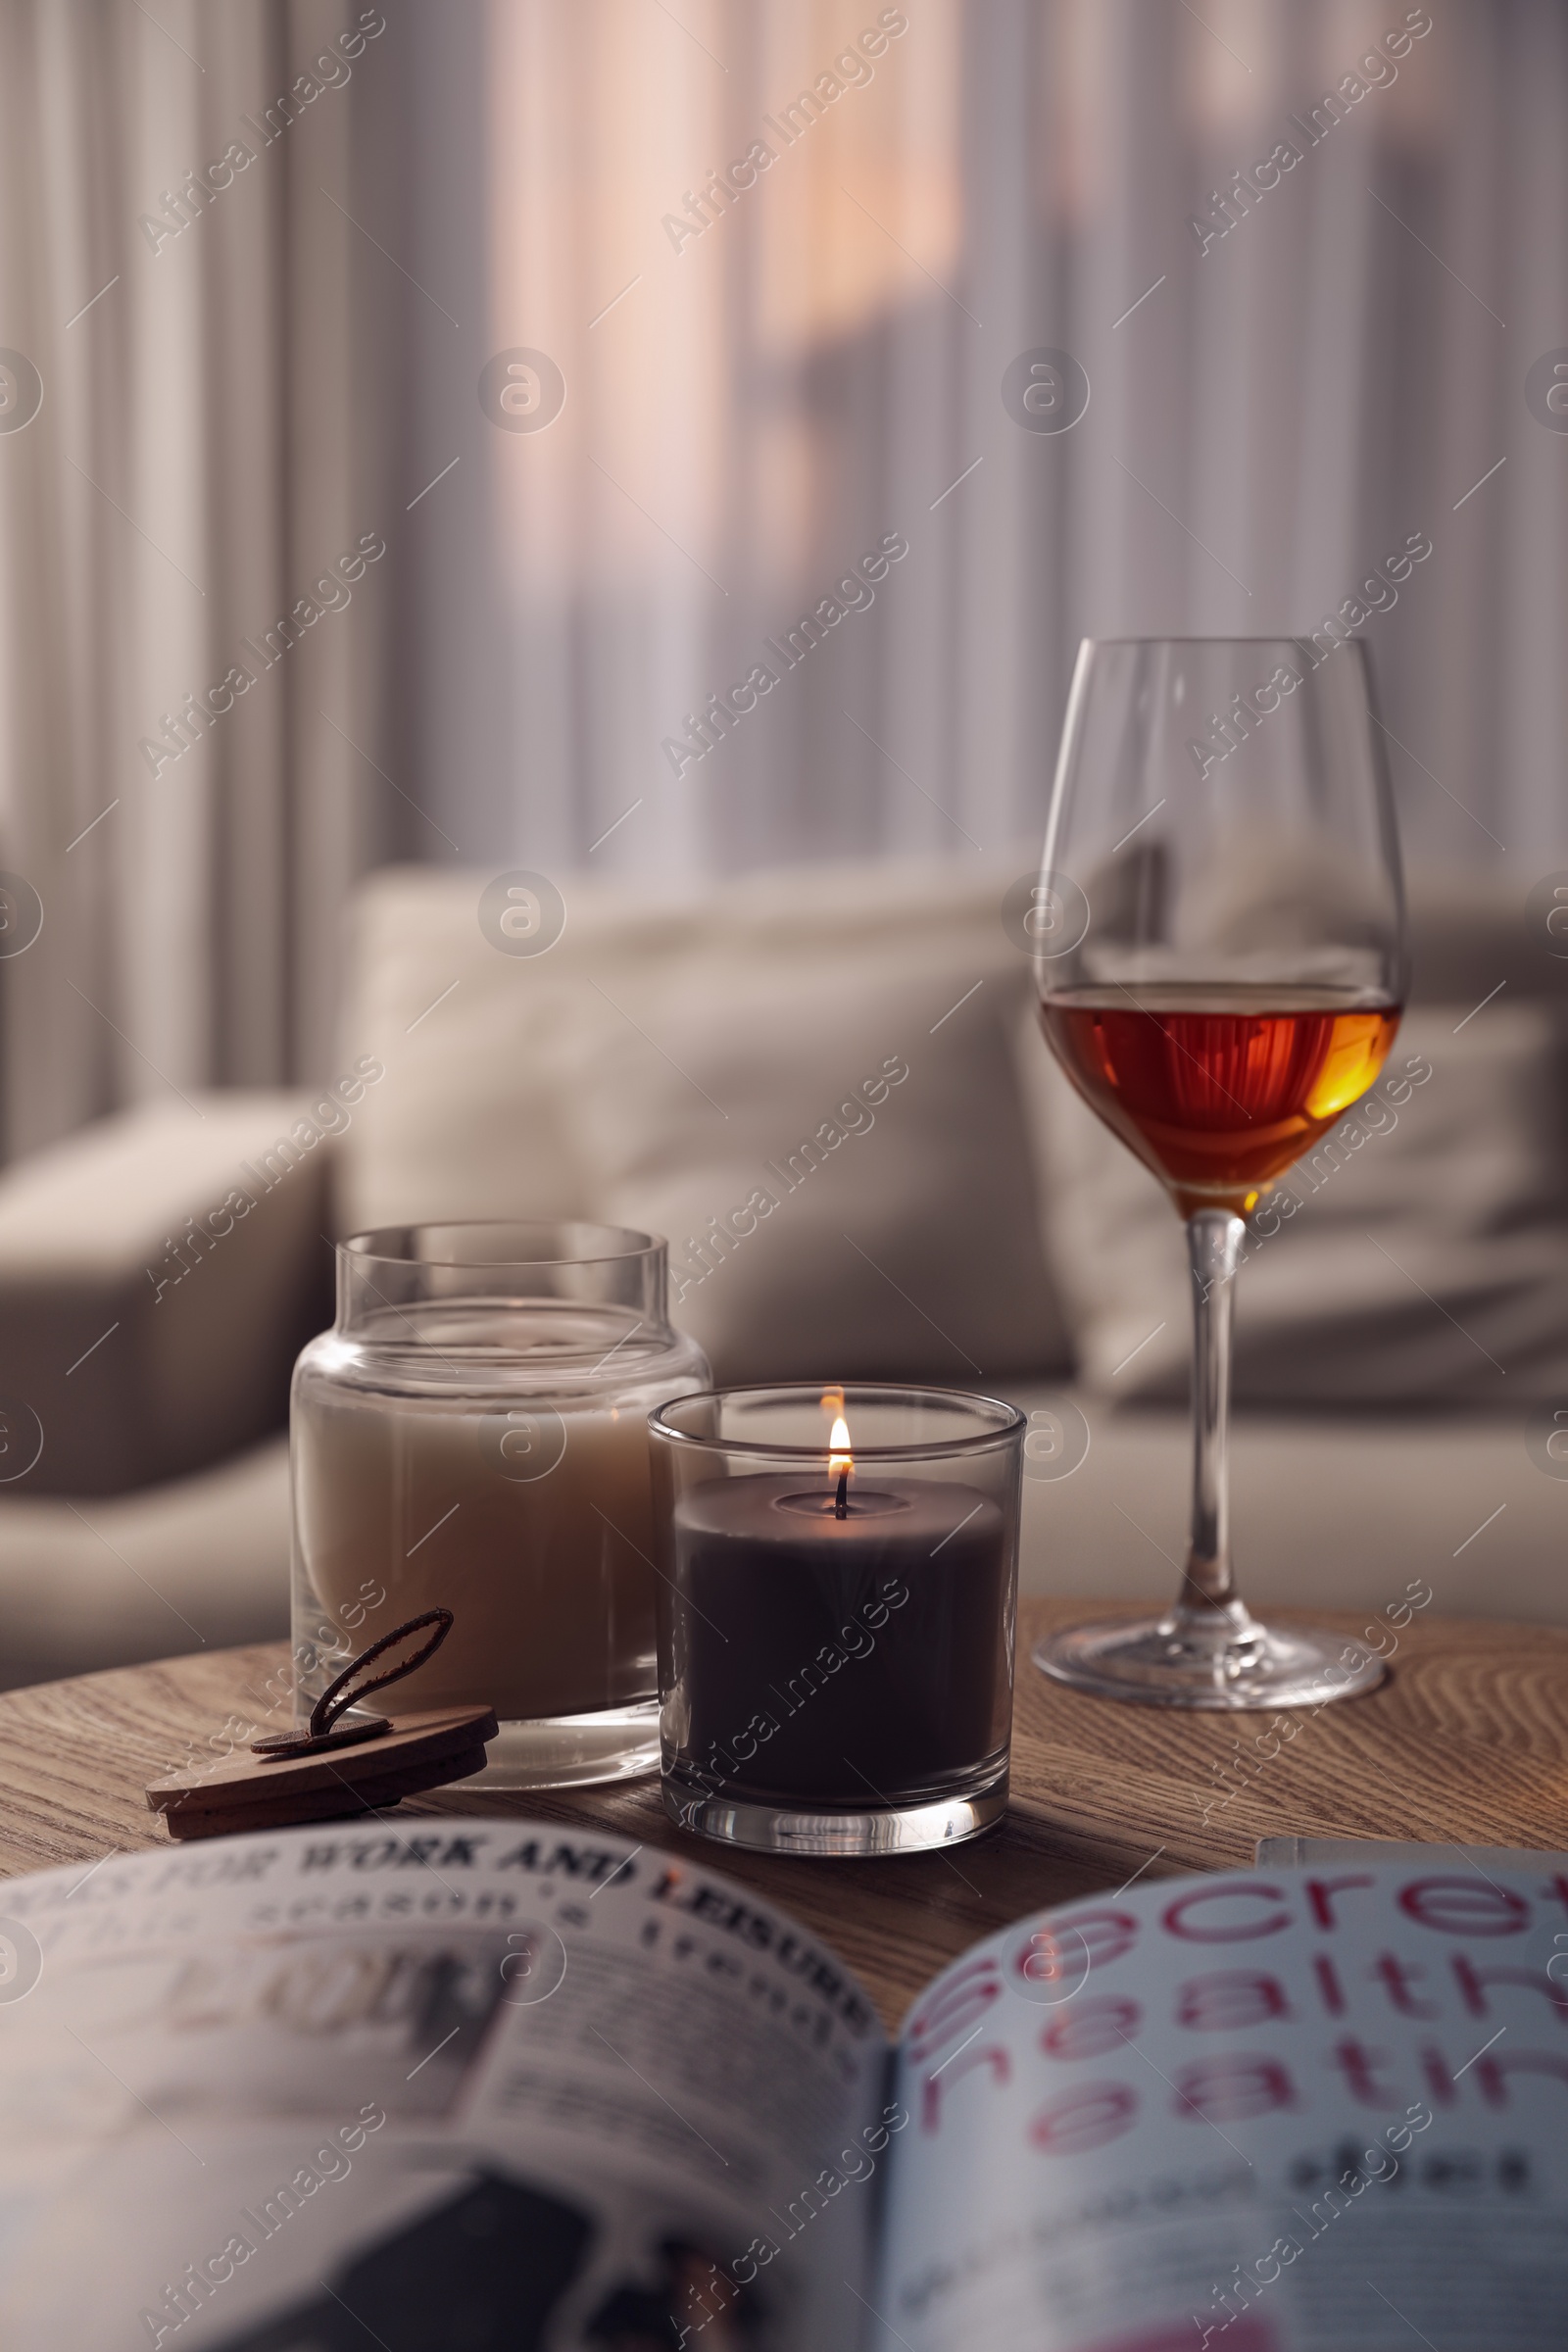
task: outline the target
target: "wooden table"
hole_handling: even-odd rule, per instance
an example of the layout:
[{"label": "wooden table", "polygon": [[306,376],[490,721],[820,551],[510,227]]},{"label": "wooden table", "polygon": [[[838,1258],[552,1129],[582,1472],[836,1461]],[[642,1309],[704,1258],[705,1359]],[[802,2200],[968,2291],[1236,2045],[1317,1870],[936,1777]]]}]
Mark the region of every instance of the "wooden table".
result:
[{"label": "wooden table", "polygon": [[[937,1968],[988,1932],[1033,1910],[1152,1875],[1250,1864],[1261,1835],[1371,1836],[1535,1847],[1568,1847],[1568,1630],[1419,1616],[1398,1636],[1389,1680],[1376,1694],[1295,1717],[1185,1715],[1082,1697],[1050,1683],[1026,1662],[1028,1647],[1047,1627],[1084,1615],[1084,1603],[1055,1599],[1022,1603],[1010,1807],[990,1836],[949,1853],[856,1863],[751,1855],[681,1835],[663,1816],[656,1778],[594,1790],[487,1795],[454,1788],[411,1801],[411,1813],[519,1814],[606,1830],[699,1858],[794,1913],[850,1961],[875,1994],[890,2028]],[[287,1723],[285,1646],[278,1644],[184,1657],[0,1694],[0,1875],[156,1846],[167,1834],[145,1805],[144,1785],[204,1747]],[[1316,1620],[1360,1633],[1360,1619],[1330,1615]]]}]

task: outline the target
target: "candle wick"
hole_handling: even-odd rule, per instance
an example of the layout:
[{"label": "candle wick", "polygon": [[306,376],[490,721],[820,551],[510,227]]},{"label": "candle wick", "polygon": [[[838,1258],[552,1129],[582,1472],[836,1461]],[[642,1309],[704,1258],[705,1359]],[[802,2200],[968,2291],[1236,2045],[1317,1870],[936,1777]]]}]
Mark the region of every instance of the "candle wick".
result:
[{"label": "candle wick", "polygon": [[848,1518],[848,1503],[847,1491],[848,1473],[847,1469],[840,1472],[838,1483],[834,1516],[841,1520]]}]

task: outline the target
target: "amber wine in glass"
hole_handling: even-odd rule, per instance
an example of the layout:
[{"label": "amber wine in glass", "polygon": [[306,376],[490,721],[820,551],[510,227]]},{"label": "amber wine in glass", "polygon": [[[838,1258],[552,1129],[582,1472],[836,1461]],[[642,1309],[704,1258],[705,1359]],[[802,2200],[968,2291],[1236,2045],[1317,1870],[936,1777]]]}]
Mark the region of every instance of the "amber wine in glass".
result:
[{"label": "amber wine in glass", "polygon": [[1396,836],[1363,647],[1281,640],[1086,640],[1074,675],[1032,929],[1043,1024],[1050,1048],[1091,1107],[1162,1181],[1187,1231],[1195,1308],[1193,1531],[1179,1597],[1163,1618],[1074,1627],[1049,1638],[1034,1654],[1048,1674],[1105,1695],[1207,1709],[1314,1704],[1374,1687],[1383,1666],[1367,1646],[1326,1633],[1263,1627],[1239,1598],[1229,1553],[1227,1457],[1232,1294],[1248,1215],[1262,1195],[1375,1080],[1398,1026],[1404,982],[1403,913]]}]

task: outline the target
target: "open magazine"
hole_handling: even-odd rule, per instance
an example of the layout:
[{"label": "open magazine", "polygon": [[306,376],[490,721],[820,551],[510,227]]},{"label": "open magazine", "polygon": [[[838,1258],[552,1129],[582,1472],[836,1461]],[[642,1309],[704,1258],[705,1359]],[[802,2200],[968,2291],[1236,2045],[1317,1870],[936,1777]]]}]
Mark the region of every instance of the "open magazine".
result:
[{"label": "open magazine", "polygon": [[1329,2352],[1560,2351],[1568,2336],[1568,1880],[1548,1869],[1486,1872],[1438,1847],[1420,1862],[1170,1878],[1041,1913],[978,1944],[929,1985],[890,2047],[866,1994],[829,1948],[703,1864],[553,1826],[425,1819],[305,1828],[53,1872],[0,1885],[0,2343],[6,2352],[564,2352],[567,2347],[752,2352]]}]

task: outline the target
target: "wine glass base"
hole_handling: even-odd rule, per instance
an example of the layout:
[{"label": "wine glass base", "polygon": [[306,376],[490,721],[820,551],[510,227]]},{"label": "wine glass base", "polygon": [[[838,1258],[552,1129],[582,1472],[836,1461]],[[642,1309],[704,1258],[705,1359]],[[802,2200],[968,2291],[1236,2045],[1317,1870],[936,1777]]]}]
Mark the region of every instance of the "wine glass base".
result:
[{"label": "wine glass base", "polygon": [[1183,1608],[1160,1619],[1101,1621],[1059,1630],[1037,1644],[1032,1653],[1035,1665],[1054,1679],[1099,1696],[1147,1704],[1220,1711],[1260,1711],[1316,1705],[1368,1692],[1384,1680],[1384,1661],[1363,1643],[1324,1630],[1265,1628],[1237,1605],[1233,1612],[1200,1613]]}]

